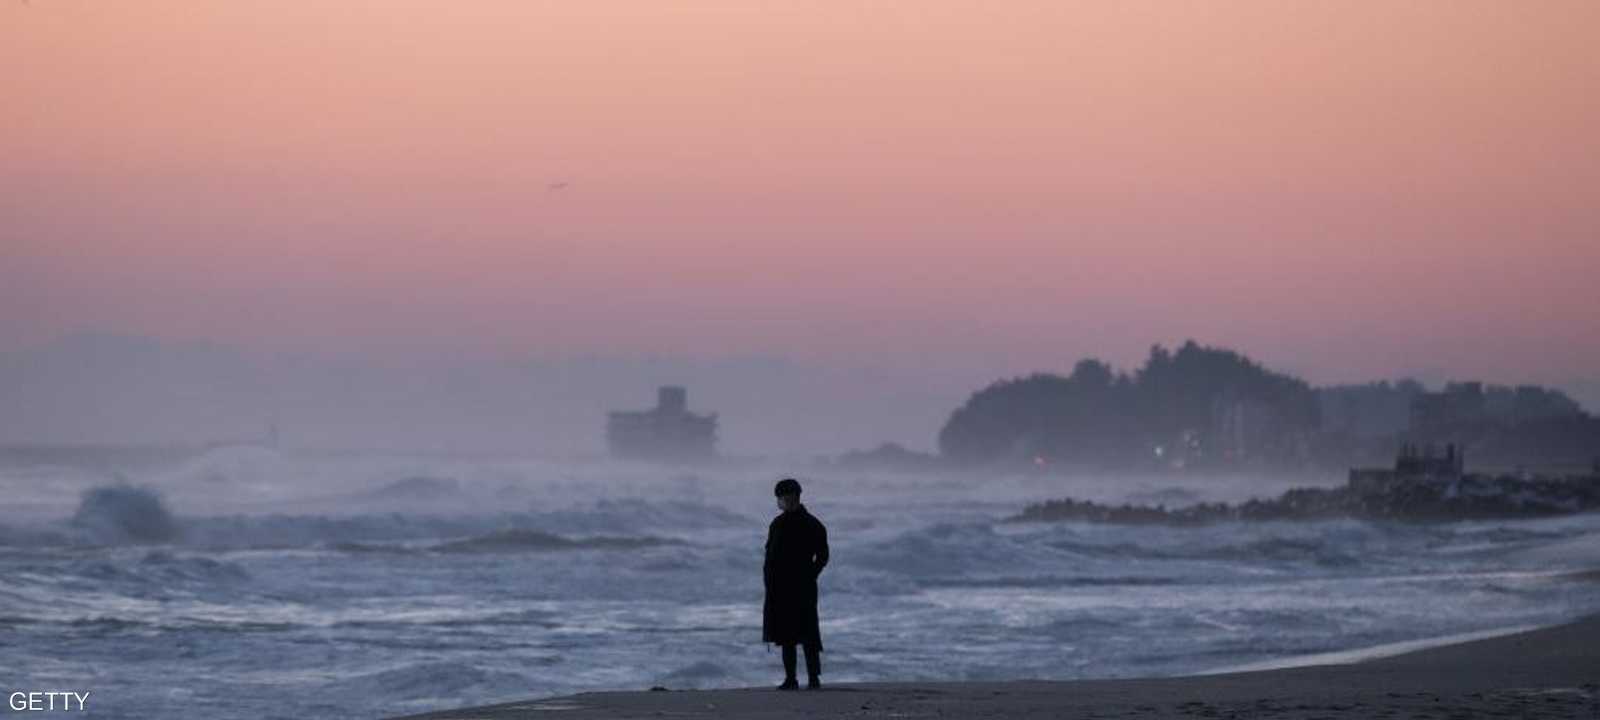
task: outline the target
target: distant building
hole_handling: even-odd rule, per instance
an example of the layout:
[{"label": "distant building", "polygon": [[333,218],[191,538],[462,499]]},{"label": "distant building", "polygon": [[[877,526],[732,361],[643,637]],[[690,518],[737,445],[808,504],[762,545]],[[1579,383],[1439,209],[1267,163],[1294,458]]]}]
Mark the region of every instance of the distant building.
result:
[{"label": "distant building", "polygon": [[642,411],[616,411],[608,413],[607,442],[611,455],[618,458],[656,460],[689,460],[706,459],[714,456],[717,422],[715,413],[700,415],[688,411],[686,389],[680,386],[663,386],[658,389],[658,401],[655,408]]},{"label": "distant building", "polygon": [[1464,450],[1453,444],[1447,444],[1443,455],[1436,454],[1433,446],[1422,448],[1408,444],[1402,446],[1392,469],[1351,469],[1348,478],[1348,486],[1356,492],[1369,494],[1389,492],[1406,483],[1430,483],[1458,481],[1464,474]]},{"label": "distant building", "polygon": [[1459,428],[1477,425],[1515,426],[1522,424],[1562,420],[1578,420],[1587,415],[1578,403],[1561,391],[1532,385],[1506,386],[1475,382],[1449,382],[1441,392],[1426,392],[1413,396],[1410,430],[1426,432],[1431,430]]}]

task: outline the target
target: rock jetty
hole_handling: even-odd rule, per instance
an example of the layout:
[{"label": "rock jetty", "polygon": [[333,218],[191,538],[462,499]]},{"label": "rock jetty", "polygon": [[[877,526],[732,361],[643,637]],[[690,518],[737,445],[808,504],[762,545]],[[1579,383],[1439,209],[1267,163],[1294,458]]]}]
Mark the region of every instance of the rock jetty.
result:
[{"label": "rock jetty", "polygon": [[1204,503],[1175,508],[1143,505],[1108,505],[1070,499],[1053,500],[1029,506],[1008,521],[1017,522],[1046,522],[1073,521],[1124,524],[1198,525],[1220,522],[1347,518],[1425,522],[1553,516],[1600,510],[1600,474],[1556,476],[1462,473],[1460,457],[1452,447],[1443,459],[1419,455],[1407,448],[1392,470],[1353,469],[1345,486],[1333,488],[1295,488],[1274,499],[1248,501],[1240,504]]}]

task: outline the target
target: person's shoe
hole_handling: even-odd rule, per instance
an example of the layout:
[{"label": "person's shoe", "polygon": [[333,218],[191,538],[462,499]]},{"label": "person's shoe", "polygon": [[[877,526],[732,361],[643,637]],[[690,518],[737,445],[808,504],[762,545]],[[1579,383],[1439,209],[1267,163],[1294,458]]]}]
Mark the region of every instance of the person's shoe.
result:
[{"label": "person's shoe", "polygon": [[798,690],[799,686],[797,680],[794,678],[788,678],[775,689],[782,691],[787,691]]},{"label": "person's shoe", "polygon": [[820,678],[816,676],[813,676],[808,679],[807,690],[820,690],[822,686]]}]

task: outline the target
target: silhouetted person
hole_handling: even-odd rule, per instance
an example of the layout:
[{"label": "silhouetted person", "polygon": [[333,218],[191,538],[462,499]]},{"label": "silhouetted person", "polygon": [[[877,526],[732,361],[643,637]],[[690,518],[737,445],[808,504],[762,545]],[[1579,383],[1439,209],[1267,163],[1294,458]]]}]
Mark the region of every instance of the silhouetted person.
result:
[{"label": "silhouetted person", "polygon": [[822,646],[818,618],[818,577],[829,560],[826,529],[800,502],[801,487],[795,479],[787,478],[778,482],[774,490],[781,513],[770,523],[764,565],[765,599],[763,621],[763,641],[781,645],[786,679],[778,690],[793,690],[798,688],[796,677],[796,644],[804,646],[810,689],[820,688]]}]

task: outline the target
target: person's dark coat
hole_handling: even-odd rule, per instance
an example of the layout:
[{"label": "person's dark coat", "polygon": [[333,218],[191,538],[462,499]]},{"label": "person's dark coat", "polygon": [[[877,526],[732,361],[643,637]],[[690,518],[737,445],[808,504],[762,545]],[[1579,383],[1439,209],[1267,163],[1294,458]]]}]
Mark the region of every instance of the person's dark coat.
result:
[{"label": "person's dark coat", "polygon": [[818,592],[817,579],[829,560],[826,528],[802,506],[775,517],[769,528],[764,566],[765,594],[763,625],[763,641],[781,645],[806,644],[821,650],[818,610]]}]

